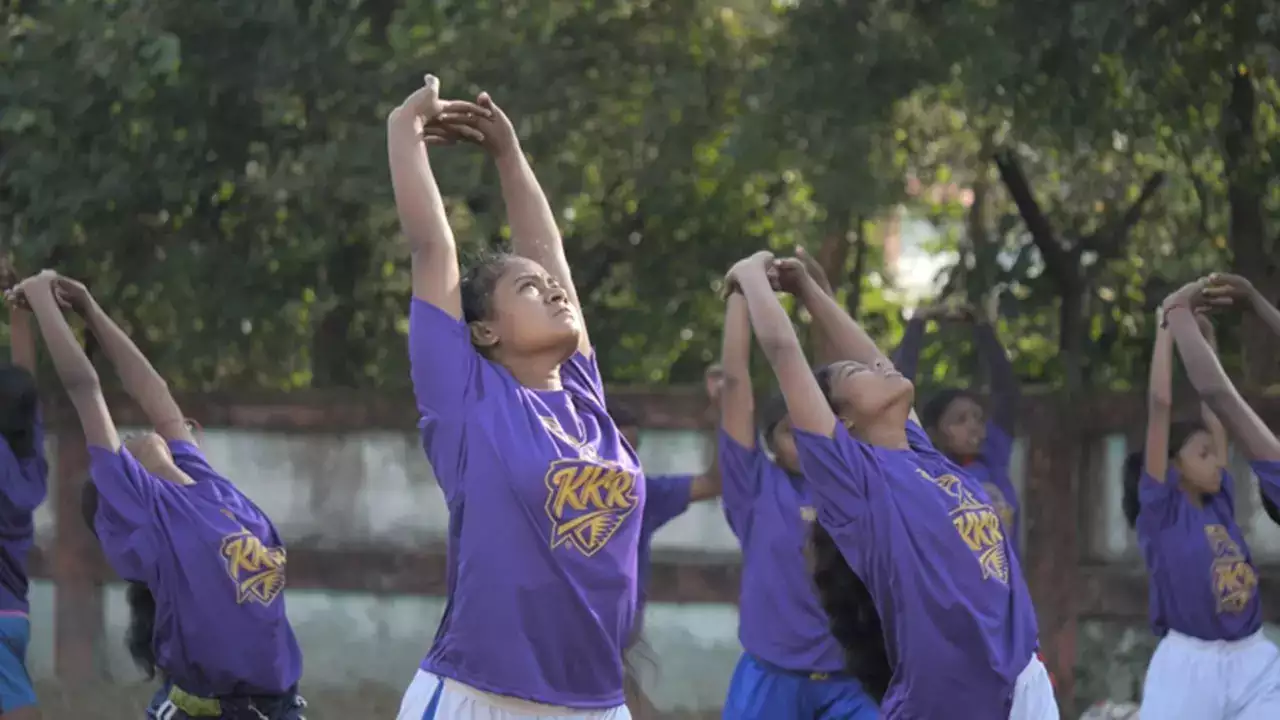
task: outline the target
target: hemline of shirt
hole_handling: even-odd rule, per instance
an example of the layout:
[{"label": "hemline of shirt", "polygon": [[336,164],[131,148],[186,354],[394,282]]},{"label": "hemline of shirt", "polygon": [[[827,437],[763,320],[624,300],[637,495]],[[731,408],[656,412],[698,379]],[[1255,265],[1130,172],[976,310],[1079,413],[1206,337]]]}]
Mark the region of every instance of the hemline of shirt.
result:
[{"label": "hemline of shirt", "polygon": [[463,673],[445,662],[434,658],[429,653],[418,666],[421,670],[468,686],[478,691],[547,706],[569,708],[575,710],[596,712],[604,710],[609,710],[624,706],[626,701],[625,691],[621,683],[616,694],[605,698],[574,695],[564,695],[556,697],[541,696],[532,692],[502,688],[483,679]]}]

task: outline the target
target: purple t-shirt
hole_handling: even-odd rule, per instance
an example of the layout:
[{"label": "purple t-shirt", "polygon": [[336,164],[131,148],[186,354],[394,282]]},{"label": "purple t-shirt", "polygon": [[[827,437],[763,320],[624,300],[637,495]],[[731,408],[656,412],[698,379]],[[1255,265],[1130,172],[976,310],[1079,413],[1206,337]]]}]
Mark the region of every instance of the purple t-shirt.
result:
[{"label": "purple t-shirt", "polygon": [[154,647],[159,669],[180,688],[196,696],[282,694],[296,686],[302,672],[302,657],[285,610],[286,552],[273,524],[262,511],[210,465],[197,447],[181,440],[168,443],[177,466],[196,482],[183,486],[152,475],[122,446],[118,452],[90,446],[90,474],[100,496],[94,529],[111,567],[124,579],[145,583],[156,599]]},{"label": "purple t-shirt", "polygon": [[1234,517],[1234,480],[1224,469],[1221,491],[1206,498],[1203,507],[1196,507],[1179,487],[1178,473],[1171,467],[1165,482],[1159,482],[1144,471],[1139,484],[1140,509],[1135,528],[1149,574],[1149,611],[1153,632],[1162,638],[1169,630],[1205,640],[1238,640],[1252,635],[1261,628],[1261,609],[1258,594],[1258,575],[1252,563],[1250,550]]},{"label": "purple t-shirt", "polygon": [[1280,461],[1255,461],[1250,463],[1251,468],[1258,478],[1262,493],[1273,503],[1280,507]]},{"label": "purple t-shirt", "polygon": [[7,441],[0,436],[0,534],[0,613],[26,613],[28,609],[28,588],[27,559],[34,540],[34,512],[46,497],[48,468],[45,453],[42,419],[37,411],[33,435],[34,455],[20,459],[15,456]]},{"label": "purple t-shirt", "polygon": [[643,630],[644,612],[650,569],[651,540],[657,530],[686,511],[690,504],[693,475],[671,475],[667,476],[646,476],[647,495],[643,512],[642,527],[638,550],[638,596],[635,620],[629,644],[635,644]]},{"label": "purple t-shirt", "polygon": [[522,386],[504,368],[482,357],[471,344],[467,325],[415,297],[410,308],[409,351],[424,448],[450,510],[448,604],[433,645],[420,667],[484,691],[541,703],[581,709],[613,708],[624,704],[622,656],[632,630],[637,600],[638,550],[646,490],[638,459],[607,414],[602,381],[594,359],[577,353],[560,368],[563,391],[539,391]]},{"label": "purple t-shirt", "polygon": [[869,588],[882,621],[893,678],[881,708],[885,718],[948,718],[952,720],[987,720],[1009,716],[1017,676],[1030,662],[1037,648],[1037,623],[1027,588],[995,509],[980,484],[935,449],[918,425],[908,422],[909,449],[890,449],[859,442],[837,423],[832,438],[799,431],[795,435],[805,475],[815,491],[819,521],[830,532],[845,559]]},{"label": "purple t-shirt", "polygon": [[982,485],[1003,525],[1005,533],[1011,547],[1016,551],[1019,537],[1017,524],[1019,507],[1017,495],[1009,475],[1009,469],[1014,441],[998,424],[989,421],[985,440],[978,457],[961,468]]},{"label": "purple t-shirt", "polygon": [[739,606],[740,612],[739,639],[746,652],[776,667],[803,672],[840,672],[845,668],[842,650],[830,631],[829,620],[821,606],[804,556],[816,512],[807,483],[782,469],[758,446],[746,449],[721,429],[717,443],[723,488],[723,504],[727,520],[744,551]]}]

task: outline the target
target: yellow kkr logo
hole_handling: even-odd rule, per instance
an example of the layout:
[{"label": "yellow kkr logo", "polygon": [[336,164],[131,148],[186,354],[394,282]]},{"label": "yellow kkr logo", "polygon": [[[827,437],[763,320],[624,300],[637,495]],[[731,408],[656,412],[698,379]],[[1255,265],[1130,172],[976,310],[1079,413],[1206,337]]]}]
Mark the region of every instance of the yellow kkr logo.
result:
[{"label": "yellow kkr logo", "polygon": [[977,558],[984,580],[994,578],[1006,585],[1009,580],[1009,564],[1006,551],[1001,520],[991,505],[981,502],[965,487],[958,477],[949,474],[934,478],[918,468],[919,475],[933,484],[958,503],[956,507],[949,513],[954,527],[961,538]]},{"label": "yellow kkr logo", "polygon": [[1218,613],[1229,613],[1234,614],[1242,612],[1256,593],[1258,582],[1256,572],[1225,527],[1219,524],[1205,525],[1205,533],[1214,556],[1211,566],[1211,574]]},{"label": "yellow kkr logo", "polygon": [[606,545],[637,505],[636,478],[632,473],[616,465],[582,459],[561,459],[552,463],[545,477],[548,494],[545,510],[552,523],[551,548],[567,544],[587,556],[592,556]]},{"label": "yellow kkr logo", "polygon": [[242,530],[223,538],[220,551],[227,571],[237,588],[237,603],[242,604],[250,600],[269,606],[285,587],[286,551],[282,548],[265,547],[259,539],[247,530]]},{"label": "yellow kkr logo", "polygon": [[983,486],[988,495],[991,499],[994,507],[1003,525],[1006,530],[1013,527],[1014,517],[1013,507],[1007,500],[1001,489],[993,483],[984,483]]}]

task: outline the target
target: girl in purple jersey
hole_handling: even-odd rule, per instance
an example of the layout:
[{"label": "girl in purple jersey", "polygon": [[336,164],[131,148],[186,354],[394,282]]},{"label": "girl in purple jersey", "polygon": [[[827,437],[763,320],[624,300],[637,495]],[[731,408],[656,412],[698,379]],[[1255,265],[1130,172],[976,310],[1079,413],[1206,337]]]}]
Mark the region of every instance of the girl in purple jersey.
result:
[{"label": "girl in purple jersey", "polygon": [[[162,682],[146,713],[152,720],[182,720],[195,717],[240,720],[302,720],[303,701],[296,690],[301,673],[301,655],[284,609],[285,552],[268,518],[226,479],[209,467],[167,385],[133,343],[92,298],[83,285],[46,270],[10,291],[11,301],[29,303],[37,320],[51,359],[77,413],[89,448],[91,482],[86,484],[81,502],[110,564],[130,585],[129,651],[150,678],[160,673]],[[80,313],[119,375],[126,392],[139,404],[155,431],[122,442],[103,396],[98,375],[62,314],[62,306]]]},{"label": "girl in purple jersey", "polygon": [[[1226,435],[1215,418],[1220,418],[1250,462],[1266,496],[1280,500],[1280,442],[1238,394],[1216,357],[1207,320],[1196,313],[1214,304],[1227,304],[1244,294],[1229,280],[1219,279],[1208,293],[1209,280],[1191,282],[1165,300],[1151,368],[1150,409],[1136,523],[1150,577],[1152,624],[1161,640],[1148,668],[1140,716],[1172,720],[1261,720],[1280,717],[1280,652],[1263,634],[1257,575],[1246,540],[1234,517],[1234,480],[1223,470],[1226,460]],[[1205,425],[1171,432],[1169,420],[1172,335],[1188,375],[1209,410]]]},{"label": "girl in purple jersey", "polygon": [[[742,547],[743,563],[739,609],[739,638],[744,650],[732,677],[723,709],[723,720],[767,720],[786,717],[796,720],[866,720],[880,717],[876,702],[860,680],[866,668],[847,662],[838,635],[846,627],[830,622],[807,574],[804,552],[815,526],[815,489],[804,475],[787,404],[781,397],[771,400],[757,417],[750,371],[751,321],[743,294],[734,292],[727,297],[721,362],[724,372],[718,452],[723,475],[725,517]],[[819,331],[816,345],[825,353],[828,343]],[[878,645],[857,644],[856,657]]]},{"label": "girl in purple jersey", "polygon": [[[892,673],[881,710],[886,719],[947,718],[956,720],[1057,719],[1058,712],[1047,670],[1037,657],[1037,624],[1019,564],[979,483],[934,448],[914,418],[913,388],[842,308],[816,285],[797,259],[778,261],[763,251],[736,264],[727,281],[744,299],[754,331],[786,398],[805,477],[814,489],[818,519],[855,575],[865,583],[884,629],[885,651]],[[775,295],[775,286],[798,297],[842,359],[813,374],[785,310]]]},{"label": "girl in purple jersey", "polygon": [[[427,75],[424,86],[407,98],[388,118],[388,151],[397,209],[412,256],[409,350],[423,445],[449,509],[448,603],[434,642],[402,699],[399,720],[511,720],[527,718],[626,719],[623,655],[634,625],[638,593],[638,552],[647,488],[636,456],[607,412],[603,387],[554,215],[522,150],[510,120],[486,93],[474,103],[441,100],[437,78]],[[514,254],[491,258],[464,275],[426,147],[461,141],[479,143],[493,155],[509,216]]]},{"label": "girl in purple jersey", "polygon": [[[36,353],[29,308],[10,304],[10,324],[11,364],[0,368],[0,472],[3,478],[0,488],[0,718],[7,720],[29,720],[39,717],[34,688],[25,663],[30,634],[28,596],[27,557],[34,540],[34,512],[46,497],[48,468],[44,452],[44,438],[35,379]],[[0,281],[7,290],[16,280],[6,259],[0,269]]]},{"label": "girl in purple jersey", "polygon": [[981,397],[969,390],[955,387],[940,389],[921,408],[921,421],[937,448],[981,482],[1004,524],[1005,532],[1016,548],[1018,539],[1017,515],[1019,503],[1009,472],[1020,392],[1014,369],[996,333],[993,319],[982,318],[972,306],[953,308],[939,305],[916,312],[908,323],[904,337],[893,357],[894,364],[907,378],[915,381],[925,331],[929,321],[971,323],[979,355],[987,366],[990,386],[990,406],[984,408]]}]

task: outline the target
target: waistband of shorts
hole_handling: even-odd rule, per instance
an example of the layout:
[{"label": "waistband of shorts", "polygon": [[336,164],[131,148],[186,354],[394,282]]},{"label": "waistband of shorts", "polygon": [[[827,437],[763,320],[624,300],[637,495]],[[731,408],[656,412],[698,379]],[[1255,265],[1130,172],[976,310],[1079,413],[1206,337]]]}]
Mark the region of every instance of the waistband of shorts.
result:
[{"label": "waistband of shorts", "polygon": [[782,674],[803,678],[816,681],[848,679],[853,677],[844,671],[830,671],[798,670],[781,667],[748,653],[749,657],[755,662],[766,669]]},{"label": "waistband of shorts", "polygon": [[1259,642],[1267,641],[1264,631],[1261,628],[1248,636],[1234,640],[1209,640],[1198,638],[1172,630],[1168,630],[1163,641],[1168,641],[1203,650],[1210,650],[1218,652],[1236,652],[1251,647]]},{"label": "waistband of shorts", "polygon": [[207,717],[212,718],[221,717],[229,710],[237,706],[254,707],[261,703],[274,703],[291,704],[295,707],[306,707],[306,702],[297,692],[296,687],[280,695],[244,695],[208,697],[192,694],[171,681],[167,681],[164,692],[169,703],[190,717],[194,718]]},{"label": "waistband of shorts", "polygon": [[436,676],[443,684],[446,690],[466,695],[483,702],[495,708],[518,714],[540,717],[558,717],[580,715],[585,711],[564,707],[544,704],[513,697],[486,692],[451,678]]}]

